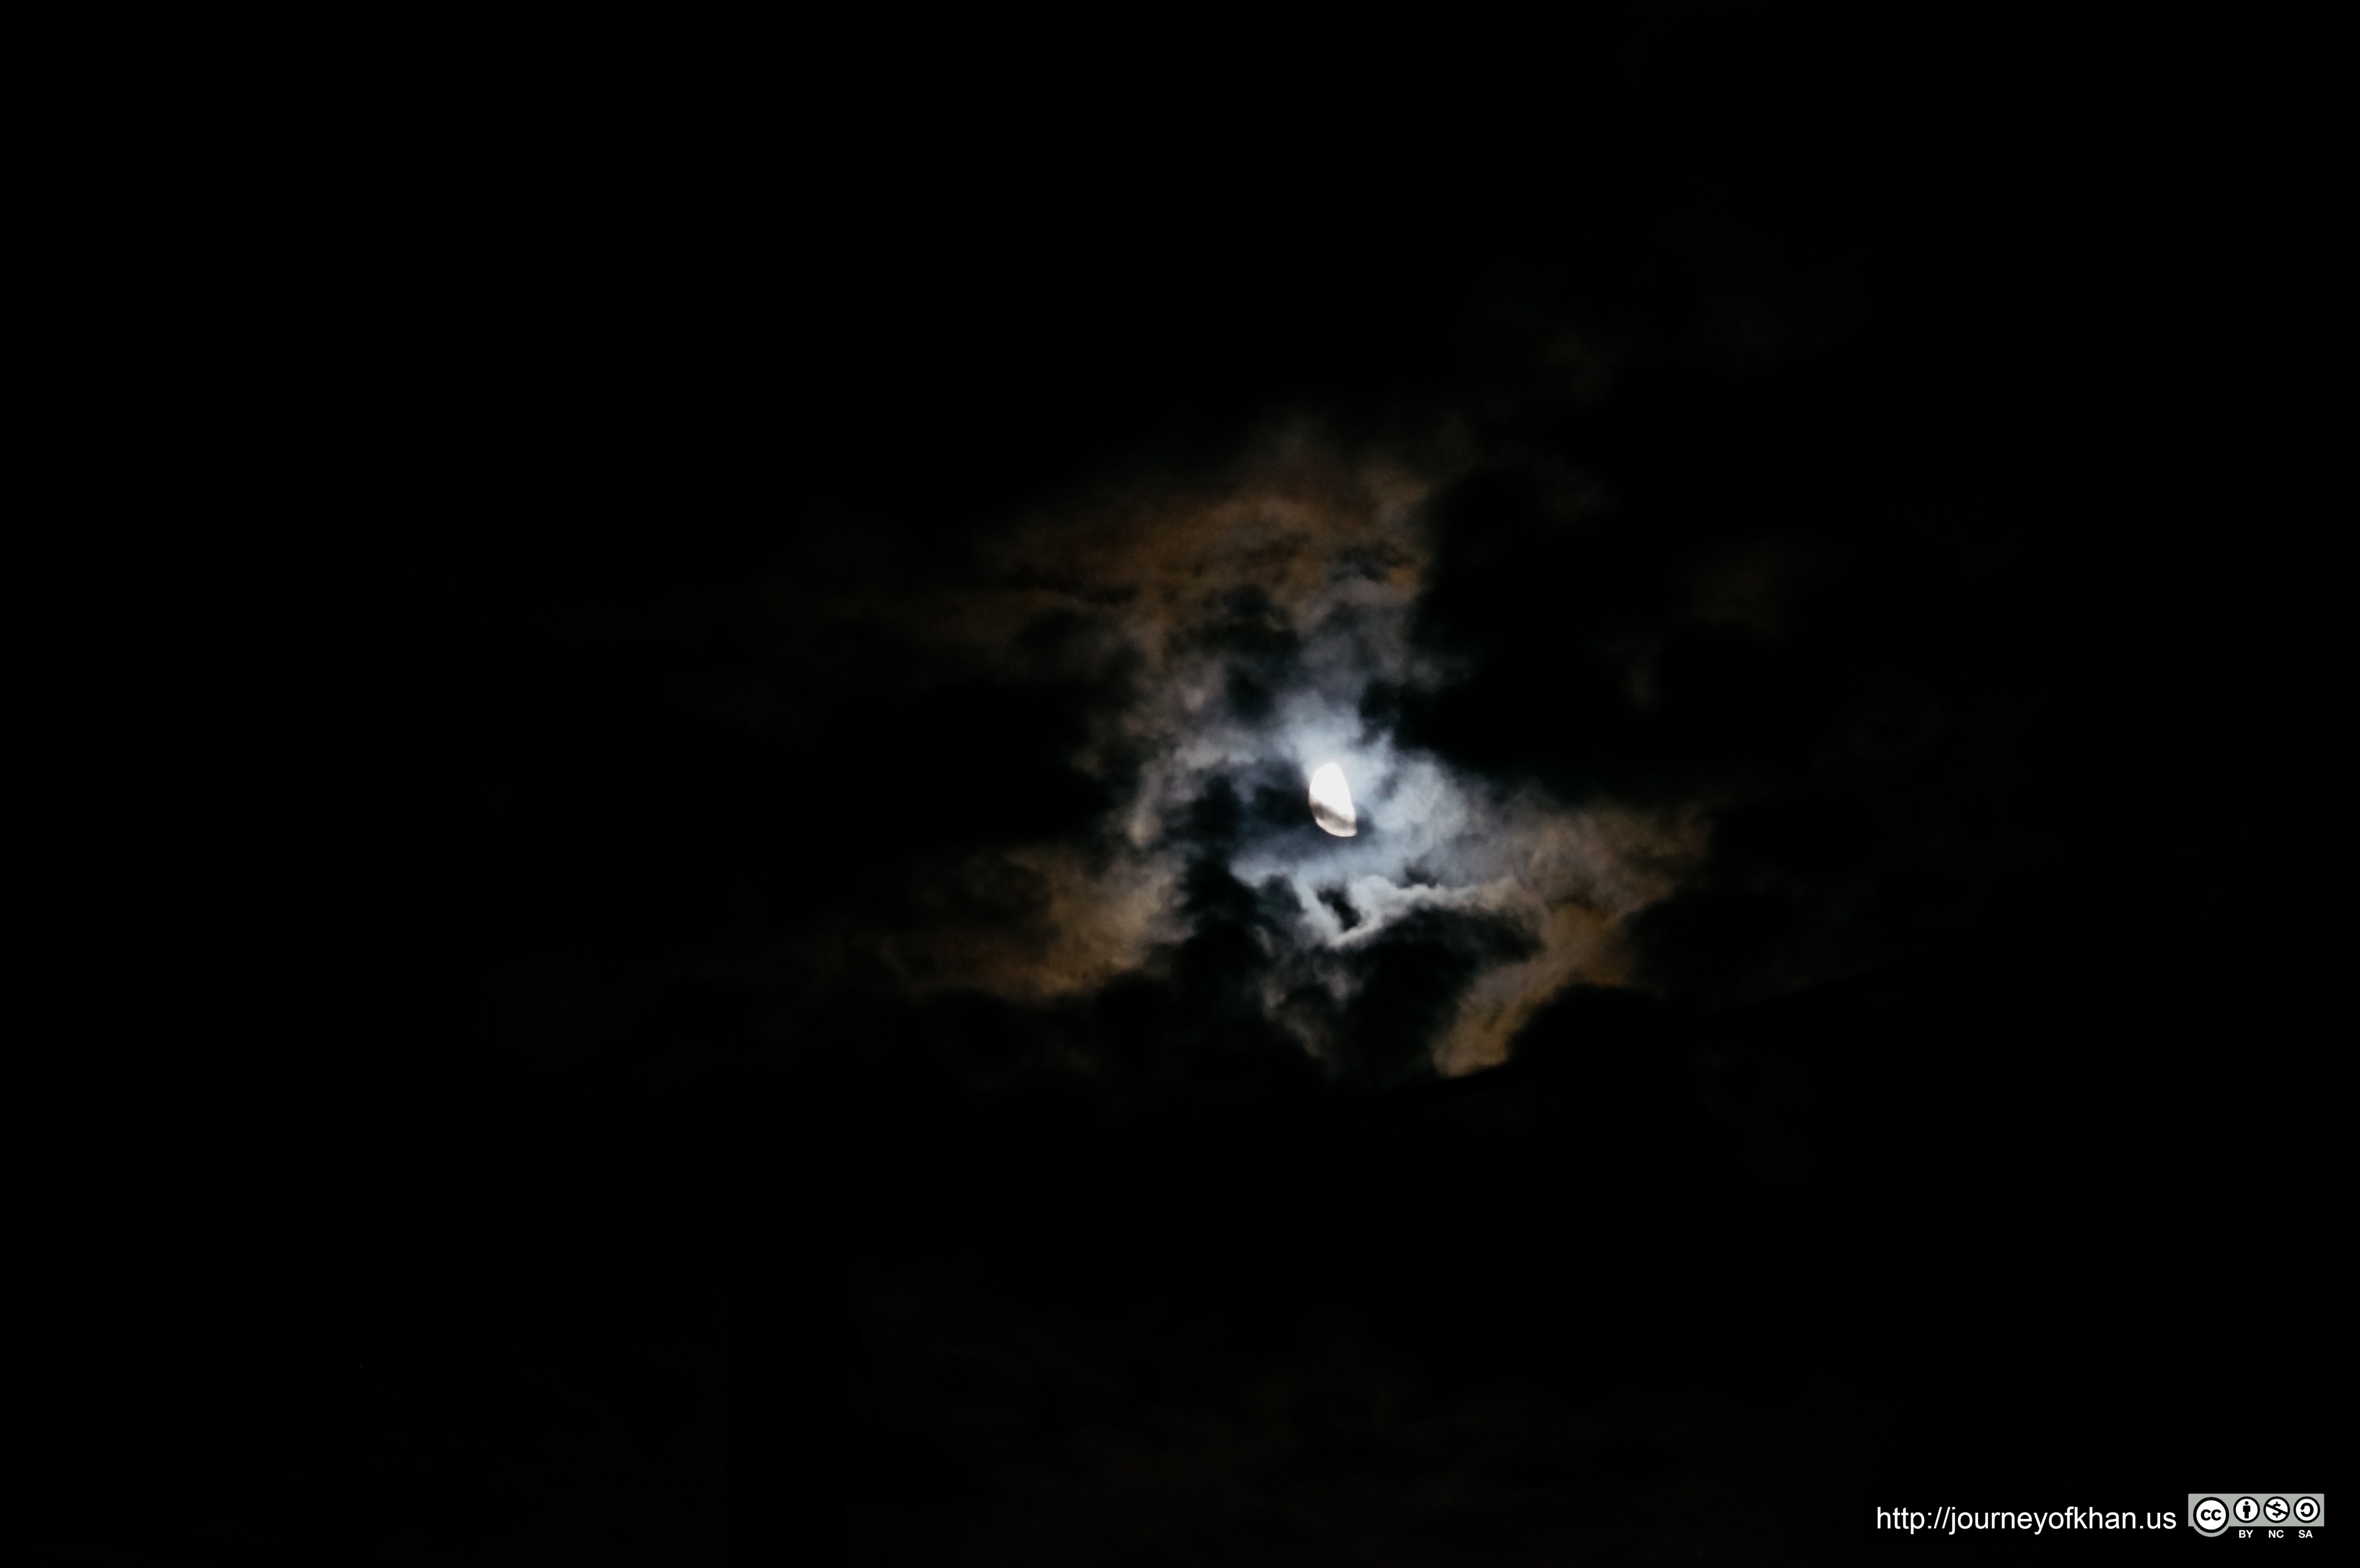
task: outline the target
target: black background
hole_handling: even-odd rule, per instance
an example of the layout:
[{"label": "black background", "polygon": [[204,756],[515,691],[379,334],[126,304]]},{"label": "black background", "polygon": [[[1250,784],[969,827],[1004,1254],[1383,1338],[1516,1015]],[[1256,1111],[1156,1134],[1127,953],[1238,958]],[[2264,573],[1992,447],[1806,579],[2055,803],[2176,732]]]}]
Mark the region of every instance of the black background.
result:
[{"label": "black background", "polygon": [[[2311,788],[2325,514],[2298,481],[2315,439],[2298,76],[2226,40],[2009,36],[1940,15],[1904,31],[1839,7],[1597,15],[1550,38],[1246,37],[1175,17],[1136,37],[711,32],[619,15],[388,13],[355,25],[134,10],[61,38],[26,197],[17,515],[20,1003],[5,1099],[11,1203],[5,1528],[36,1561],[1280,1563],[1882,1560],[1874,1506],[2179,1508],[2187,1484],[2318,1484],[2302,1414],[2325,1342],[2323,811]],[[1361,1094],[1264,1059],[1229,1069],[1221,888],[1201,889],[1177,989],[1102,997],[1093,1039],[1157,1056],[1101,1095],[1022,1070],[1038,1018],[976,996],[892,1007],[787,992],[703,962],[849,917],[890,920],[923,851],[1074,832],[1106,803],[1057,761],[1079,694],[1010,689],[889,701],[885,647],[775,653],[762,585],[840,547],[936,583],[1020,508],[1112,474],[1189,470],[1305,408],[1353,441],[1413,446],[1455,418],[1495,459],[1443,499],[1422,637],[1470,660],[1457,687],[1395,695],[1403,734],[1471,769],[1581,796],[1746,779],[1704,881],[1648,918],[1644,994],[1571,993],[1479,1078]],[[1775,656],[1692,640],[1667,654],[1668,717],[1634,718],[1566,629],[1644,621],[1674,567],[1729,523],[1838,566]],[[1577,547],[1535,523],[1534,477],[1571,464],[1627,498],[1621,532]],[[1572,328],[1614,369],[1601,393],[1549,356]],[[1829,771],[1830,740],[1878,725],[1892,758]],[[988,757],[939,801],[912,783],[943,753]]]}]

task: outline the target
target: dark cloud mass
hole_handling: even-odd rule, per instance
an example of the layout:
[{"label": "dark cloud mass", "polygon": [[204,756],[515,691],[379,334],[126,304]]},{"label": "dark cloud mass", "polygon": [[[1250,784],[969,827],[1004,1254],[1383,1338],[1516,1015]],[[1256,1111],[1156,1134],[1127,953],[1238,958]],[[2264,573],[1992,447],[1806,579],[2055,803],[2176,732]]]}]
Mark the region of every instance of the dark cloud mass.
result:
[{"label": "dark cloud mass", "polygon": [[[2314,423],[2278,349],[2310,338],[2258,173],[2070,47],[1786,5],[1591,16],[1559,46],[1162,41],[1182,84],[991,66],[956,38],[876,50],[823,27],[784,41],[421,6],[290,38],[257,9],[95,28],[72,155],[53,160],[17,357],[37,387],[16,496],[27,985],[5,1120],[27,1279],[0,1360],[0,1548],[25,1561],[1466,1564],[1886,1561],[1875,1506],[2176,1508],[2179,1485],[2316,1479],[2291,1404],[2234,1420],[2184,1374],[2265,1320],[2300,1367],[2322,1325],[2311,1287],[2222,1272],[2256,1205],[2315,1239],[2322,1090],[2299,1022],[2323,942],[2310,913],[2322,586],[2295,475]],[[1349,838],[1313,819],[1310,776],[1333,762],[1354,800]]]}]

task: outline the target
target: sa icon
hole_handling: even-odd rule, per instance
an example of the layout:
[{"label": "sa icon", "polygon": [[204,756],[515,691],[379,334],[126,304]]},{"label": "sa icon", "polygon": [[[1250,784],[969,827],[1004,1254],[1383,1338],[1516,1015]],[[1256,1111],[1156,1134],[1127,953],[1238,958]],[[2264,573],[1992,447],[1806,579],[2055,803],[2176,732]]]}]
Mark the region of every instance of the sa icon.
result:
[{"label": "sa icon", "polygon": [[2298,1522],[2305,1524],[2315,1522],[2319,1517],[2322,1506],[2315,1497],[2305,1497],[2296,1499],[2294,1506],[2295,1515]]},{"label": "sa icon", "polygon": [[2259,1514],[2259,1505],[2256,1499],[2251,1497],[2240,1497],[2233,1507],[2235,1517],[2241,1524],[2253,1524]]}]

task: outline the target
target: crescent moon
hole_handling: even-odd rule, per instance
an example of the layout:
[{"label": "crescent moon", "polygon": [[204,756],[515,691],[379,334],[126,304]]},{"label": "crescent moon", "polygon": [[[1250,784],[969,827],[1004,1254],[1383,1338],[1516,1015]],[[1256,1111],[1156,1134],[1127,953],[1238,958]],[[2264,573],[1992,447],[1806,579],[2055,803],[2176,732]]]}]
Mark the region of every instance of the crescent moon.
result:
[{"label": "crescent moon", "polygon": [[1314,820],[1322,830],[1335,836],[1349,837],[1357,835],[1357,820],[1351,795],[1340,767],[1332,762],[1319,766],[1310,779],[1309,799]]}]

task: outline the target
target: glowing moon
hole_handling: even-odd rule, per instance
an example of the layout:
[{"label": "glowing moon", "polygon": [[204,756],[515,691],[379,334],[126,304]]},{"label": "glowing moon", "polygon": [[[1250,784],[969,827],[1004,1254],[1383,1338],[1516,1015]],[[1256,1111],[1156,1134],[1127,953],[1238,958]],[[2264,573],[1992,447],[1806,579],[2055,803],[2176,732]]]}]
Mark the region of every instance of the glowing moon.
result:
[{"label": "glowing moon", "polygon": [[1311,776],[1309,796],[1314,820],[1321,829],[1333,835],[1348,837],[1356,835],[1357,819],[1349,789],[1339,766],[1331,762],[1320,766]]}]

